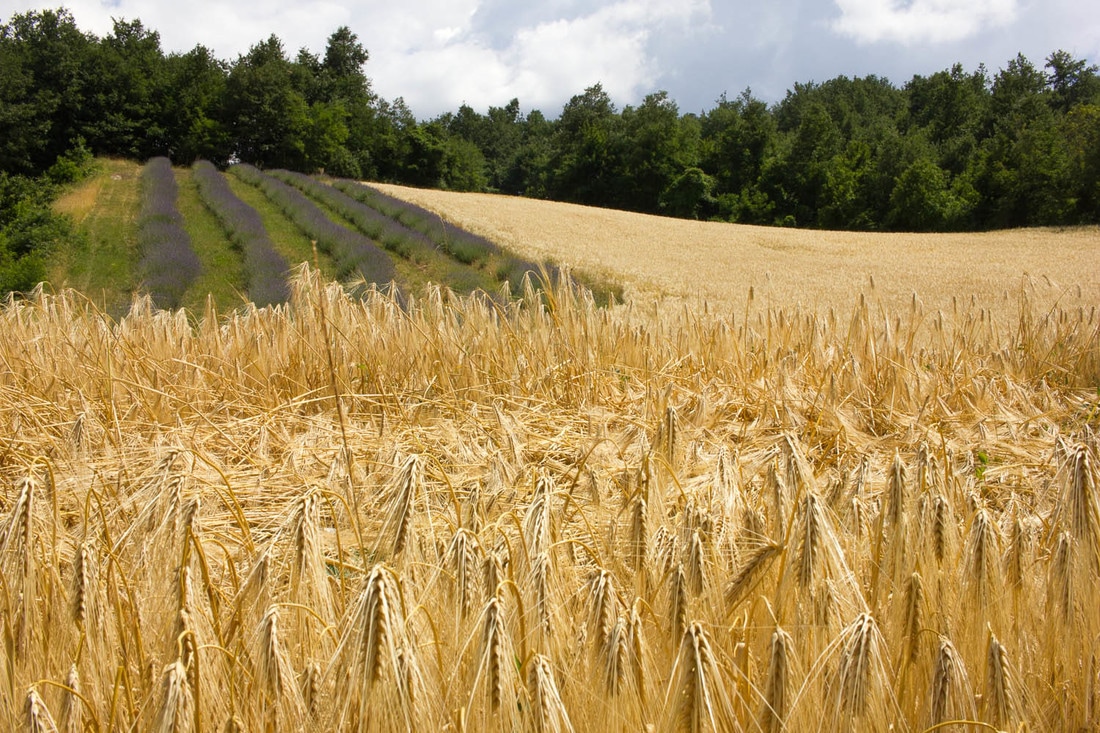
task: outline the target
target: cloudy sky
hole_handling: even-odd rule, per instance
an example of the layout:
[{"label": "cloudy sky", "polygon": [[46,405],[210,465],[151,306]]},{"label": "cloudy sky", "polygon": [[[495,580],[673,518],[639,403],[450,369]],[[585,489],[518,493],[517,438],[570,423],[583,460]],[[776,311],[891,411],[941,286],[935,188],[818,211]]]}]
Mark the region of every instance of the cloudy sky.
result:
[{"label": "cloudy sky", "polygon": [[[880,75],[900,86],[915,74],[931,74],[960,61],[969,72],[982,62],[995,73],[1020,51],[1040,67],[1050,52],[1061,48],[1092,63],[1100,62],[1100,2],[1081,0],[515,0],[267,0],[255,3],[238,0],[68,0],[80,29],[102,36],[110,32],[112,18],[141,19],[147,27],[159,31],[165,51],[185,51],[201,43],[229,61],[274,32],[292,55],[302,46],[322,55],[327,37],[340,25],[349,25],[372,56],[365,70],[376,91],[389,100],[402,95],[416,116],[424,120],[467,103],[481,112],[518,97],[525,112],[535,108],[554,118],[571,96],[600,81],[618,107],[639,102],[647,93],[665,89],[684,112],[709,110],[724,91],[732,98],[748,87],[768,102],[778,101],[795,82],[822,81],[838,76]],[[62,4],[27,0],[0,0],[0,19],[6,21],[12,14]]]}]

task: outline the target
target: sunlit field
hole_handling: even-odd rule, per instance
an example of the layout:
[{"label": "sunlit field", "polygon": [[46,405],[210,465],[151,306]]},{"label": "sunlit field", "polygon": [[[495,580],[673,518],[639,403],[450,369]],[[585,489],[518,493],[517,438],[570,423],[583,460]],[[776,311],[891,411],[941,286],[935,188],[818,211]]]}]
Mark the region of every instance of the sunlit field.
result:
[{"label": "sunlit field", "polygon": [[1047,282],[1005,281],[1011,307],[991,311],[960,288],[954,308],[930,308],[927,294],[896,305],[885,264],[849,301],[780,300],[780,288],[729,307],[640,299],[603,309],[569,283],[532,283],[522,292],[458,297],[434,288],[401,298],[377,291],[360,298],[299,269],[287,305],[229,313],[156,311],[141,298],[120,320],[109,319],[72,290],[9,301],[0,311],[0,718],[34,731],[529,730],[1088,730],[1097,727],[1100,549],[1097,439],[1100,360],[1094,279],[1050,306]]},{"label": "sunlit field", "polygon": [[981,233],[903,234],[815,231],[691,221],[522,198],[377,185],[382,190],[432,210],[468,230],[487,236],[526,257],[548,259],[623,285],[627,292],[650,297],[661,294],[708,302],[713,306],[743,308],[751,292],[759,303],[770,307],[849,308],[863,292],[892,311],[906,307],[914,294],[931,311],[973,306],[989,309],[999,317],[1016,318],[1022,287],[1042,305],[1089,306],[1100,302],[1100,228],[1028,229]]}]

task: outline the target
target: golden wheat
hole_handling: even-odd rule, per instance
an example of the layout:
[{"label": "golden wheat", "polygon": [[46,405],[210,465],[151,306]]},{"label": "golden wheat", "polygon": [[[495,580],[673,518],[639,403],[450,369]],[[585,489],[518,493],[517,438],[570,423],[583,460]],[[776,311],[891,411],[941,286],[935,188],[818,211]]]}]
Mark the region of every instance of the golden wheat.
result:
[{"label": "golden wheat", "polygon": [[428,208],[445,219],[487,237],[532,260],[548,260],[623,286],[628,296],[671,295],[741,312],[762,307],[848,308],[868,286],[874,303],[892,314],[951,312],[953,302],[974,297],[974,304],[1003,319],[1016,318],[1020,280],[1031,283],[1044,308],[1051,304],[1088,311],[1100,303],[1100,228],[1012,230],[981,233],[917,234],[815,231],[683,220],[518,197],[430,190],[379,184],[387,193]]},{"label": "golden wheat", "polygon": [[980,303],[932,314],[912,300],[896,311],[872,295],[827,309],[766,307],[760,297],[738,312],[661,301],[596,308],[590,294],[566,282],[463,298],[436,288],[402,297],[369,289],[359,298],[303,268],[287,306],[197,315],[155,311],[144,298],[115,322],[69,291],[8,300],[0,313],[0,718],[34,730],[556,730],[913,730],[963,719],[1004,729],[1067,730],[1097,728],[1100,529],[1097,443],[1100,322],[1074,304],[1043,306],[1025,292],[1011,321]]}]

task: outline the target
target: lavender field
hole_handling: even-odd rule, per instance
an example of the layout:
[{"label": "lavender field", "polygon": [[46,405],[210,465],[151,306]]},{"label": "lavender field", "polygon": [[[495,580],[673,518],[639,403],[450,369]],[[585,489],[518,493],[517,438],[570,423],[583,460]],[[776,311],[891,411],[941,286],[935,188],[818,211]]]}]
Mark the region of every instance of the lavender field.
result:
[{"label": "lavender field", "polygon": [[214,165],[206,161],[197,161],[192,169],[203,202],[218,218],[230,239],[240,248],[248,275],[248,295],[257,306],[285,302],[289,295],[287,280],[289,266],[286,259],[277,250],[268,233],[258,212],[234,194],[225,178],[218,172]]},{"label": "lavender field", "polygon": [[[49,281],[60,284],[71,283],[116,318],[128,312],[136,295],[147,294],[157,308],[184,308],[197,316],[212,307],[222,314],[239,308],[286,304],[289,296],[288,280],[303,262],[354,290],[380,289],[415,297],[427,287],[441,286],[458,294],[485,293],[502,303],[523,292],[525,277],[541,282],[559,279],[556,265],[526,259],[442,219],[438,214],[384,194],[377,185],[238,164],[223,171],[204,159],[187,168],[173,168],[167,156],[127,168],[110,161],[102,161],[98,178],[73,191],[66,205],[76,220],[86,218],[89,247],[71,254],[72,264],[60,266]],[[607,299],[602,290],[593,288],[598,300]]]},{"label": "lavender field", "polygon": [[335,222],[303,193],[294,187],[247,164],[239,164],[230,168],[230,173],[260,190],[280,208],[282,212],[315,241],[319,249],[332,257],[338,269],[337,275],[342,279],[360,277],[367,282],[384,284],[394,280],[396,275],[392,260],[377,243],[361,233]]}]

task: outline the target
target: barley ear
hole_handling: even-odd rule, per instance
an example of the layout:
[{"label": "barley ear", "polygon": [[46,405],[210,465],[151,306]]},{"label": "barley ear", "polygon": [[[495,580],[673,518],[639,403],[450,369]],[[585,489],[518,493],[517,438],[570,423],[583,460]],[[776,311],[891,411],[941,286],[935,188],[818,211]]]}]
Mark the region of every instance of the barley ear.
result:
[{"label": "barley ear", "polygon": [[530,702],[530,713],[531,727],[534,733],[556,733],[573,732],[573,727],[555,682],[552,667],[546,656],[537,653],[528,663],[527,683],[526,687]]},{"label": "barley ear", "polygon": [[1007,652],[995,635],[990,634],[986,664],[986,678],[985,689],[982,701],[985,719],[1000,729],[1005,729],[1014,721],[1018,719],[1020,713],[1017,686],[1014,673],[1009,662]]},{"label": "barley ear", "polygon": [[28,733],[58,733],[58,727],[40,695],[35,688],[31,688],[26,695],[24,706],[24,730]]},{"label": "barley ear", "polygon": [[732,611],[761,581],[772,565],[782,549],[780,545],[773,543],[768,543],[758,548],[743,565],[725,589],[725,601],[728,613]]},{"label": "barley ear", "polygon": [[194,702],[188,679],[187,669],[181,660],[177,660],[166,666],[162,674],[161,693],[155,720],[152,730],[156,733],[192,733],[194,718]]},{"label": "barley ear", "polygon": [[935,664],[932,685],[929,698],[929,726],[939,725],[949,720],[973,719],[976,714],[973,695],[962,658],[949,639],[941,637]]},{"label": "barley ear", "polygon": [[59,729],[61,733],[80,733],[83,728],[83,718],[84,712],[80,696],[81,694],[79,674],[75,663],[71,665],[67,676],[60,714],[60,724]]},{"label": "barley ear", "polygon": [[789,713],[792,695],[790,668],[793,643],[791,636],[784,630],[777,626],[771,637],[769,661],[765,679],[762,728],[769,733],[777,733],[785,729],[786,720]]}]

